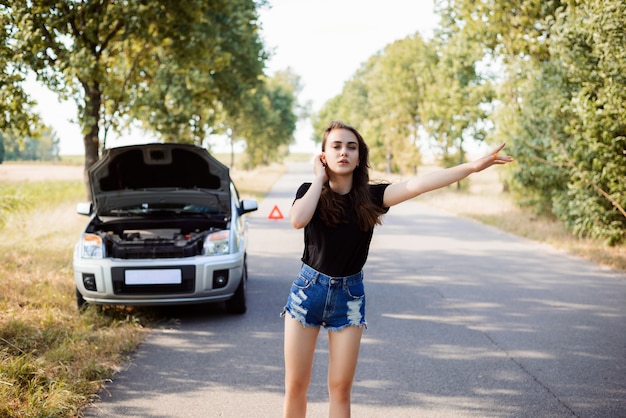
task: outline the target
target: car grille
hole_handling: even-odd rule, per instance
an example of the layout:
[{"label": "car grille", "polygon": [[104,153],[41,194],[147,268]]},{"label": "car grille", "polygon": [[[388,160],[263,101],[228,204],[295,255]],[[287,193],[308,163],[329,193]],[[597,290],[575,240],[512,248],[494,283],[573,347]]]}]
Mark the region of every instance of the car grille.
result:
[{"label": "car grille", "polygon": [[187,242],[183,242],[172,240],[147,240],[136,242],[131,242],[117,243],[108,250],[111,257],[125,259],[146,259],[177,258],[190,257],[200,255],[202,250],[202,242],[199,237]]},{"label": "car grille", "polygon": [[[170,266],[166,267],[152,267],[138,268],[112,267],[111,272],[114,293],[118,295],[152,295],[163,294],[192,293],[195,289],[195,266]],[[153,270],[160,270],[163,269],[180,269],[182,279],[180,284],[126,284],[126,272],[130,270],[142,270],[146,271]]]}]

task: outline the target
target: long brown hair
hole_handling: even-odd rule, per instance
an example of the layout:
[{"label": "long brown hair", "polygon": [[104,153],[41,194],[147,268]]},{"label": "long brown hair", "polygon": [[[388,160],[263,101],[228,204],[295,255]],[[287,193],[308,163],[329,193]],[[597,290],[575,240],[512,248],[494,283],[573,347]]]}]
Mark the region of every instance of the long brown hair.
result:
[{"label": "long brown hair", "polygon": [[[361,230],[366,231],[372,229],[376,225],[381,223],[381,216],[384,212],[381,208],[372,203],[369,188],[369,150],[362,136],[355,128],[340,121],[331,121],[324,131],[322,143],[322,151],[325,151],[327,138],[332,130],[339,129],[343,129],[351,131],[357,138],[359,150],[359,162],[353,173],[353,181],[351,191],[349,192],[359,225]],[[325,182],[320,198],[320,216],[323,222],[328,226],[333,227],[339,224],[348,222],[348,213],[345,213],[344,206],[340,204],[338,195],[331,190],[329,182]]]}]

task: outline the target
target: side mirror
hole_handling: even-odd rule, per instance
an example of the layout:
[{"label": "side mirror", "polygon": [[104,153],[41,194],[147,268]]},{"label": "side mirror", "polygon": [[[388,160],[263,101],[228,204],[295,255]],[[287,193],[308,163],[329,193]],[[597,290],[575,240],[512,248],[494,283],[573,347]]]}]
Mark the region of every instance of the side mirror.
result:
[{"label": "side mirror", "polygon": [[258,208],[258,204],[256,200],[250,199],[242,199],[241,204],[240,211],[242,215],[246,213],[252,212],[257,210]]},{"label": "side mirror", "polygon": [[93,206],[93,204],[89,202],[85,202],[81,203],[77,203],[76,210],[78,214],[89,216],[92,214]]}]

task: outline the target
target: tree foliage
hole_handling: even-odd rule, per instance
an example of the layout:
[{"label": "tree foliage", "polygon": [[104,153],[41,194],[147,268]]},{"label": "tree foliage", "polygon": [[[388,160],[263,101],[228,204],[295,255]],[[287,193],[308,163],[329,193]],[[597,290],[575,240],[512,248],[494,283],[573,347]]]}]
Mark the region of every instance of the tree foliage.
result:
[{"label": "tree foliage", "polygon": [[[15,59],[19,51],[16,51],[10,41],[10,28],[4,24],[0,31],[0,66],[3,70],[0,76],[0,115],[0,131],[10,135],[33,135],[41,123],[40,118],[33,110],[35,103],[23,89],[27,68],[22,63]],[[0,16],[0,23],[4,23],[4,19]],[[0,2],[0,12],[3,7]]]},{"label": "tree foliage", "polygon": [[551,18],[564,2],[559,0],[435,0],[437,10],[446,26],[451,30],[453,25],[460,34],[469,42],[476,44],[488,54],[502,58],[506,62],[514,61],[518,58],[531,57],[535,60],[545,60],[549,55],[548,48],[551,26]]},{"label": "tree foliage", "polygon": [[300,78],[290,68],[276,73],[271,77],[266,78],[260,87],[249,91],[243,101],[240,111],[233,117],[227,118],[226,126],[233,143],[241,140],[245,140],[245,148],[246,164],[250,167],[267,164],[273,161],[280,161],[286,153],[288,147],[293,141],[299,110],[297,95],[301,89]]},{"label": "tree foliage", "polygon": [[14,160],[47,161],[58,161],[60,158],[60,141],[55,132],[49,128],[45,128],[36,138],[28,136],[26,137],[20,137],[10,134],[0,134],[0,163],[4,159],[5,161]]},{"label": "tree foliage", "polygon": [[563,77],[571,87],[569,99],[563,108],[571,115],[564,131],[568,140],[553,145],[554,151],[568,175],[568,189],[554,201],[554,212],[579,234],[606,239],[612,243],[622,241],[626,236],[626,114],[626,75],[623,70],[626,59],[626,3],[617,0],[605,1],[571,2],[567,8],[557,15],[550,50],[553,61],[559,61]]},{"label": "tree foliage", "polygon": [[[414,172],[419,164],[420,155],[418,147],[421,103],[424,99],[425,84],[428,83],[427,74],[431,73],[434,59],[425,41],[416,34],[389,44],[384,50],[370,58],[345,85],[340,95],[328,101],[313,119],[313,126],[316,131],[321,132],[331,119],[341,119],[357,127],[367,140],[370,151],[371,161],[374,167],[388,171]],[[319,142],[320,138],[314,138]]]},{"label": "tree foliage", "polygon": [[493,87],[487,71],[479,71],[479,65],[484,66],[482,49],[461,33],[458,33],[444,20],[436,38],[431,43],[436,59],[425,84],[425,95],[421,108],[422,119],[426,131],[443,151],[443,162],[448,166],[465,162],[464,142],[469,139],[482,142],[486,136],[490,105],[494,97]]},{"label": "tree foliage", "polygon": [[[250,90],[260,88],[265,56],[258,34],[256,9],[253,2],[240,0],[213,2],[178,2],[170,21],[163,23],[167,33],[156,38],[151,51],[157,51],[157,61],[146,76],[150,83],[138,85],[137,105],[128,112],[142,121],[147,128],[156,132],[167,141],[200,143],[208,133],[213,133],[226,117],[240,113]],[[177,42],[173,42],[176,33],[184,34]],[[159,31],[163,29],[159,23]]]},{"label": "tree foliage", "polygon": [[258,32],[256,4],[253,0],[184,1],[164,0],[117,1],[107,0],[74,1],[70,0],[47,0],[34,2],[18,0],[0,1],[0,57],[3,70],[0,90],[7,89],[13,108],[9,112],[15,120],[25,119],[31,104],[19,86],[27,71],[34,72],[38,80],[65,99],[74,99],[79,109],[78,121],[84,136],[86,169],[98,159],[99,151],[109,129],[120,129],[136,119],[165,139],[183,142],[199,142],[212,127],[221,112],[236,112],[244,92],[257,86],[264,67],[265,53]]},{"label": "tree foliage", "polygon": [[626,60],[626,3],[622,0],[439,0],[435,3],[442,22],[432,41],[425,43],[418,37],[411,37],[394,43],[370,58],[344,86],[341,94],[328,101],[314,119],[315,130],[321,132],[328,120],[339,118],[358,126],[370,144],[374,165],[392,170],[407,170],[407,161],[415,162],[415,135],[425,132],[449,157],[457,153],[454,163],[463,161],[463,144],[467,139],[506,142],[508,151],[516,156],[516,168],[507,167],[510,174],[509,182],[519,203],[561,219],[578,235],[603,239],[613,244],[626,240],[626,76],[623,71]]},{"label": "tree foliage", "polygon": [[488,105],[493,97],[491,83],[476,69],[483,58],[482,49],[450,31],[441,30],[438,37],[427,43],[417,34],[390,44],[381,52],[371,57],[345,85],[340,95],[327,102],[315,119],[315,128],[320,131],[328,120],[335,118],[344,119],[357,126],[368,140],[373,165],[386,171],[415,172],[420,162],[420,147],[425,135],[429,135],[446,155],[456,155],[454,163],[464,160],[463,142],[469,136],[477,140],[484,139]]},{"label": "tree foliage", "polygon": [[[494,120],[496,125],[495,138],[508,142],[518,161],[511,183],[522,203],[532,205],[540,211],[554,214],[579,235],[603,239],[610,243],[622,242],[626,236],[626,198],[623,178],[626,173],[625,130],[626,79],[623,74],[623,63],[626,57],[626,6],[623,1],[524,1],[508,2],[494,0],[483,2],[477,11],[474,1],[455,1],[454,10],[457,16],[473,17],[472,23],[457,23],[460,30],[480,44],[489,47],[491,55],[502,60],[504,75],[498,97],[499,107]],[[506,22],[510,27],[505,37],[498,31]],[[514,14],[504,13],[504,7],[513,6]],[[482,27],[474,22],[483,22]]]}]

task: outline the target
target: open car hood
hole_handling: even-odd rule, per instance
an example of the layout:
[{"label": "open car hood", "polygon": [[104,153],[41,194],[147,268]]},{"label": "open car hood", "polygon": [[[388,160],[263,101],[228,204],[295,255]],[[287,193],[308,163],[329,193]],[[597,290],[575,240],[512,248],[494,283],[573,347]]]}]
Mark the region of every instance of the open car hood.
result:
[{"label": "open car hood", "polygon": [[100,216],[113,210],[134,205],[151,204],[176,204],[181,203],[209,207],[226,214],[230,215],[230,182],[229,169],[202,148],[194,145],[166,143],[129,146],[107,149],[102,156],[88,171],[95,213]]}]

